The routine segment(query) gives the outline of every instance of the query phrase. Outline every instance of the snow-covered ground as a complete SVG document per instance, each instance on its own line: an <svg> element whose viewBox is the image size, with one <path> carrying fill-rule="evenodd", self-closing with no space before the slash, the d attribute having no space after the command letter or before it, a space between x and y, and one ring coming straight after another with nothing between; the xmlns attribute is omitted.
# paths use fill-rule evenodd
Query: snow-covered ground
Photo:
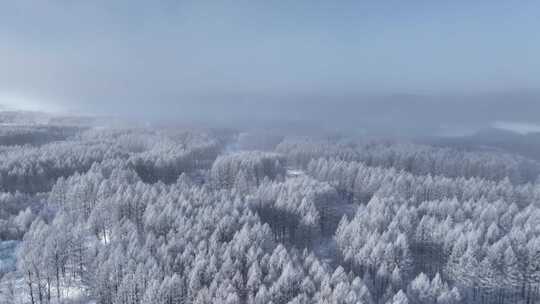
<svg viewBox="0 0 540 304"><path fill-rule="evenodd" d="M0 304L10 304L27 303L28 301L27 287L24 279L16 271L16 250L21 241L13 240L9 240L5 241L0 241ZM80 282L64 282L62 285L62 303L92 303L87 300L82 291ZM56 291L53 285L52 294L56 295ZM52 299L51 303L57 303L56 299Z"/></svg>
<svg viewBox="0 0 540 304"><path fill-rule="evenodd" d="M18 304L29 303L29 297L26 282L22 277L15 272L11 272L0 278L0 304ZM84 304L90 304L96 302L87 298L80 287L81 284L73 281L70 285L62 284L61 302L63 304L69 304L73 303ZM51 292L52 296L51 300L51 304L59 303L56 297L56 289L52 285Z"/></svg>

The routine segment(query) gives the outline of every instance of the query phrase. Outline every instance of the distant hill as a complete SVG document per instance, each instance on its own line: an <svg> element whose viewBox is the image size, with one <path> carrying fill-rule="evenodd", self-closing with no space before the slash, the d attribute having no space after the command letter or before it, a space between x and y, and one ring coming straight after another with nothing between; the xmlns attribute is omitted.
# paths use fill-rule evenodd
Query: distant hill
<svg viewBox="0 0 540 304"><path fill-rule="evenodd" d="M27 126L31 125L52 126L64 126L85 127L89 127L109 124L114 120L111 118L79 115L59 114L49 113L34 111L2 110L6 108L0 105L0 125L22 125Z"/></svg>
<svg viewBox="0 0 540 304"><path fill-rule="evenodd" d="M495 128L487 128L479 131L472 135L456 137L428 137L416 140L420 142L440 146L449 146L462 149L471 150L480 150L493 149L500 150L505 152L518 154L528 158L540 161L540 133L534 133L522 134L512 131Z"/></svg>

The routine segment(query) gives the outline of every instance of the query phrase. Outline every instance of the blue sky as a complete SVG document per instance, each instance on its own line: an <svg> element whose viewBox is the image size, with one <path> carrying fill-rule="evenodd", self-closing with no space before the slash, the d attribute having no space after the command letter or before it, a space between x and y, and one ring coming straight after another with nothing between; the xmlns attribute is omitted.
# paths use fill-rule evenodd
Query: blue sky
<svg viewBox="0 0 540 304"><path fill-rule="evenodd" d="M438 95L469 94L540 89L540 42L538 38L540 2L534 1L140 1L52 1L22 0L2 3L0 11L0 102L39 104L43 107L99 112L118 111L131 104L134 111L144 111L157 102L187 108L199 107L201 100L230 100L222 96L305 96L418 94Z"/></svg>

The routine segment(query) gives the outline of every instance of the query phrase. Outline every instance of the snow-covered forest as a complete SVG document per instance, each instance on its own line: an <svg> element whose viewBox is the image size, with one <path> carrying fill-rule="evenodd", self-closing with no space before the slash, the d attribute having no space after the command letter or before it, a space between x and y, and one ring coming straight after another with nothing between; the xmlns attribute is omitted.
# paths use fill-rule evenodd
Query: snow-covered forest
<svg viewBox="0 0 540 304"><path fill-rule="evenodd" d="M7 124L0 129L0 303L199 304L309 304L437 304L540 303L540 163L525 157L493 150L473 151L386 140L295 136L200 128L106 128L69 124L65 120L45 123Z"/></svg>

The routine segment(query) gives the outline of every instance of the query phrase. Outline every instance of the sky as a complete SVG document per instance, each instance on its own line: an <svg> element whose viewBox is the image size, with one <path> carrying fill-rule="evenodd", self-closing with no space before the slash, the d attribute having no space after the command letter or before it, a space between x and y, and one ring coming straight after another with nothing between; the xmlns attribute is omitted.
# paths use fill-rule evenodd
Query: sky
<svg viewBox="0 0 540 304"><path fill-rule="evenodd" d="M251 114L260 108L276 116L284 116L291 120L306 119L301 107L312 104L320 105L320 113L340 102L344 114L360 110L362 105L378 103L391 98L394 109L407 108L412 95L428 102L443 102L447 107L457 98L459 104L513 96L512 102L519 103L524 94L529 105L534 105L540 95L540 45L538 37L540 1L392 1L178 1L107 0L73 1L17 0L0 3L0 104L18 108L151 118L216 120L257 118L271 120L273 116L262 113ZM500 117L500 111L489 118L499 121L512 121L521 117ZM297 110L287 113L288 106ZM522 107L525 114L531 110Z"/></svg>

